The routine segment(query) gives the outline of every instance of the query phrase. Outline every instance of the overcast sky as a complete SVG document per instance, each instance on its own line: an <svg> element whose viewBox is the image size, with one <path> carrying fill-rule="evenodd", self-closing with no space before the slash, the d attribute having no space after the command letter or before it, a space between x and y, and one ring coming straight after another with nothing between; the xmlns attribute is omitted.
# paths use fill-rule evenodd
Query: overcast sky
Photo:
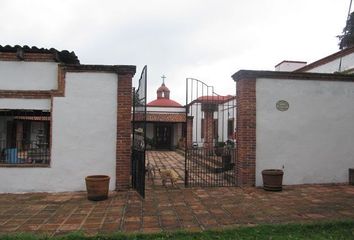
<svg viewBox="0 0 354 240"><path fill-rule="evenodd" d="M341 33L345 23L350 0L139 0L0 0L0 45L25 45L73 51L77 54L82 64L110 64L137 65L135 83L144 65L148 65L148 100L155 99L157 86L161 85L161 76L166 74L166 85L171 89L171 98L185 105L185 79L190 76L215 86L215 90L221 94L235 94L235 85L230 75L241 69L260 70L273 70L275 65L283 60L294 60L311 62L338 51L338 40L336 36Z"/></svg>

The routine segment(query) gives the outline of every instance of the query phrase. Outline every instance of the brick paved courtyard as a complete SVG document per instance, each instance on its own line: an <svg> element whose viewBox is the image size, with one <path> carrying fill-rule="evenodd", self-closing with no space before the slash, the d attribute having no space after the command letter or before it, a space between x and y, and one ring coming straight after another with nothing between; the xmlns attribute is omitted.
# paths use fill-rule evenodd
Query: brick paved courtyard
<svg viewBox="0 0 354 240"><path fill-rule="evenodd" d="M147 179L146 183L148 187L151 187L151 185L162 185L161 177L159 173L158 169L167 169L175 171L177 173L178 177L177 185L181 187L184 186L184 177L185 159L183 155L174 151L147 151L146 154L146 161L148 162L154 167L155 171L155 175L153 179ZM167 185L167 187L172 187L168 185Z"/></svg>
<svg viewBox="0 0 354 240"><path fill-rule="evenodd" d="M19 232L26 232L45 233L51 235L61 234L77 230L90 234L120 231L129 232L147 232L170 231L185 229L195 231L199 230L265 223L283 223L354 219L354 186L346 185L325 186L321 185L285 186L283 192L267 192L259 188L242 188L234 187L212 188L183 188L183 180L177 187L164 187L159 184L149 184L146 193L146 199L142 200L134 191L120 192L111 192L108 200L99 202L87 201L85 192L64 193L0 194L0 233ZM168 164L163 159L165 154L174 156L175 153L167 152L153 152L152 156L163 164ZM158 182L158 178L153 181Z"/></svg>
<svg viewBox="0 0 354 240"><path fill-rule="evenodd" d="M206 169L206 163L210 162L211 166L215 168L216 164L212 162L216 160L218 157L214 156L211 157L207 156L211 159L200 157L201 161L199 163L198 160L199 159L189 160L189 186L232 186L236 185L233 178L235 174L233 168L228 171L214 172L210 169ZM147 161L150 165L154 167L155 171L155 178L147 178L147 187L150 187L152 184L156 186L158 185L162 185L161 177L159 173L158 169L168 169L174 171L178 176L177 186L184 187L185 171L185 159L184 152L180 153L172 151L147 151ZM166 187L171 187L169 183ZM220 158L217 160L221 161L221 156ZM198 158L196 155L194 158Z"/></svg>

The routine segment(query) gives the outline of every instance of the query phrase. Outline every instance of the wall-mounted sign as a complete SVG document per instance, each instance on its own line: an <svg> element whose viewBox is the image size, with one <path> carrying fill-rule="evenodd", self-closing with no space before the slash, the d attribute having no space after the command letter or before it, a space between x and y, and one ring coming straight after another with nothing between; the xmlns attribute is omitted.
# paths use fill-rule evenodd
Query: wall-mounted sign
<svg viewBox="0 0 354 240"><path fill-rule="evenodd" d="M289 103L287 101L283 100L279 100L276 104L276 108L280 111L287 111L289 108Z"/></svg>

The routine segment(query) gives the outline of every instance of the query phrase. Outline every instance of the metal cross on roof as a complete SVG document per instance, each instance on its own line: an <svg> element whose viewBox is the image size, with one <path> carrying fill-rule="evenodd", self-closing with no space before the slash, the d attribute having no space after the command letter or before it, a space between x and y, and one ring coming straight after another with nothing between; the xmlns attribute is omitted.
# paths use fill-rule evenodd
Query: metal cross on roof
<svg viewBox="0 0 354 240"><path fill-rule="evenodd" d="M161 77L163 81L163 85L165 82L165 80L166 76L164 75L162 76Z"/></svg>

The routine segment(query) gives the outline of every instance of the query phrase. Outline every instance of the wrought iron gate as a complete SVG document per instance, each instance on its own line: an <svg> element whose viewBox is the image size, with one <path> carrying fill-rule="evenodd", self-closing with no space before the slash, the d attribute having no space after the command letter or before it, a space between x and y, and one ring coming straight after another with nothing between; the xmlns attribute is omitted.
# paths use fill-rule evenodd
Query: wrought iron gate
<svg viewBox="0 0 354 240"><path fill-rule="evenodd" d="M147 71L147 66L145 66L142 71L137 90L133 89L133 108L132 131L132 145L131 164L132 186L144 199L145 195L145 151L146 129L146 105Z"/></svg>
<svg viewBox="0 0 354 240"><path fill-rule="evenodd" d="M219 186L232 186L236 185L236 131L236 95L231 95L223 96L215 93L214 88L197 79L186 78L186 142L185 165L185 186L204 186L208 187Z"/></svg>

